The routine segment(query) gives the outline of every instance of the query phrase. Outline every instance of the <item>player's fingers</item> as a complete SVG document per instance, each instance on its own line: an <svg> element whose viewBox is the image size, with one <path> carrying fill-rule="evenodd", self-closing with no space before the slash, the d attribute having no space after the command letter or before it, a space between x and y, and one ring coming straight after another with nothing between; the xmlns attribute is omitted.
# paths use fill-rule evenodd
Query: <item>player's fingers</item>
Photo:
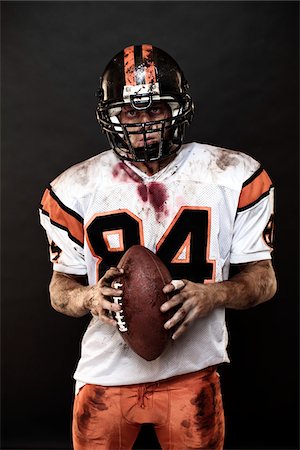
<svg viewBox="0 0 300 450"><path fill-rule="evenodd" d="M184 280L180 279L179 280L175 279L171 281L171 283L174 287L175 290L181 290L185 285L185 284Z"/></svg>
<svg viewBox="0 0 300 450"><path fill-rule="evenodd" d="M115 326L117 326L117 322L115 320L103 313L104 314L99 314L99 319L103 322L110 325Z"/></svg>
<svg viewBox="0 0 300 450"><path fill-rule="evenodd" d="M188 312L188 311L183 305L173 316L173 317L164 324L164 328L166 329L170 329L171 328L179 322L183 320L186 316Z"/></svg>
<svg viewBox="0 0 300 450"><path fill-rule="evenodd" d="M187 329L190 324L191 323L187 320L183 322L172 336L172 340L175 340L179 338Z"/></svg>
<svg viewBox="0 0 300 450"><path fill-rule="evenodd" d="M172 336L172 339L175 340L179 338L182 334L184 334L192 322L193 322L195 315L192 311L191 311L187 313L182 323L177 329Z"/></svg>
<svg viewBox="0 0 300 450"><path fill-rule="evenodd" d="M101 303L101 305L104 310L118 312L121 310L121 306L117 303L111 302L110 300L106 300L104 299Z"/></svg>
<svg viewBox="0 0 300 450"><path fill-rule="evenodd" d="M101 299L103 300L93 300L91 303L92 310L96 312L99 316L106 313L104 312L106 311L112 311L117 312L121 310L121 306L118 304L105 299Z"/></svg>
<svg viewBox="0 0 300 450"><path fill-rule="evenodd" d="M110 267L112 268L108 269L101 279L100 278L99 282L100 287L107 285L110 286L113 280L118 276L122 276L124 273L124 269L120 269L116 267Z"/></svg>
<svg viewBox="0 0 300 450"><path fill-rule="evenodd" d="M101 293L102 295L107 297L111 297L115 296L118 297L122 296L123 292L121 289L117 289L106 286L105 286L101 288Z"/></svg>
<svg viewBox="0 0 300 450"><path fill-rule="evenodd" d="M172 297L172 298L166 301L166 302L161 305L160 310L163 312L165 312L181 303L185 300L186 296L181 292Z"/></svg>
<svg viewBox="0 0 300 450"><path fill-rule="evenodd" d="M176 290L181 290L185 285L186 284L185 281L180 279L181 280L173 280L163 288L163 292L167 294L172 292Z"/></svg>

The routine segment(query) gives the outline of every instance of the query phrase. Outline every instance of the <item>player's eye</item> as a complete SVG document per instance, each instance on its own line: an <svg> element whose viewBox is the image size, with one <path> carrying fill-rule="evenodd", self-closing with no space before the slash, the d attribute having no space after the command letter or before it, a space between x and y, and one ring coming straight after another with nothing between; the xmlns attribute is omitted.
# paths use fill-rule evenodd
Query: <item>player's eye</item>
<svg viewBox="0 0 300 450"><path fill-rule="evenodd" d="M157 106L156 107L152 107L150 110L150 113L154 115L157 115L161 113L161 108Z"/></svg>
<svg viewBox="0 0 300 450"><path fill-rule="evenodd" d="M136 117L137 115L137 111L134 110L134 109L130 109L126 111L126 115L131 118Z"/></svg>

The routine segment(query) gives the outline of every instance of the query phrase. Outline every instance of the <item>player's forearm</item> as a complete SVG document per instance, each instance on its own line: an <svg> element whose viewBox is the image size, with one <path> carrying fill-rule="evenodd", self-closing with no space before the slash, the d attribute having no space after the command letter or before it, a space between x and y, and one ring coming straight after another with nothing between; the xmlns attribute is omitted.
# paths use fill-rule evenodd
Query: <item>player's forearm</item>
<svg viewBox="0 0 300 450"><path fill-rule="evenodd" d="M83 285L83 277L76 277L54 271L49 287L51 304L55 310L72 317L81 317L85 315L90 311L87 306L90 302L93 296L93 287Z"/></svg>
<svg viewBox="0 0 300 450"><path fill-rule="evenodd" d="M275 274L270 260L265 260L246 264L242 270L227 281L214 285L217 289L216 293L217 297L217 306L223 306L227 308L238 309L246 309L271 299L275 294L277 286Z"/></svg>

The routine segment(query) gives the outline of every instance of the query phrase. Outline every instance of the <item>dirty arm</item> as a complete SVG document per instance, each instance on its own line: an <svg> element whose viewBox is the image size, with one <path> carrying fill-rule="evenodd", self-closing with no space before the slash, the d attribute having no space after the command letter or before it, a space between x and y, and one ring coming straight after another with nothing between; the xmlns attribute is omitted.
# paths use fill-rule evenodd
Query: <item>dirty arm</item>
<svg viewBox="0 0 300 450"><path fill-rule="evenodd" d="M86 277L71 275L55 271L53 273L49 288L50 294L51 304L55 310L71 317L81 317L90 312L99 316L102 321L115 326L117 322L107 316L108 311L114 311L116 312L120 310L120 306L110 302L110 296L121 296L123 292L119 289L110 288L113 279L122 275L119 269L115 268L110 268L98 282L92 286L87 286L87 282Z"/></svg>
<svg viewBox="0 0 300 450"><path fill-rule="evenodd" d="M239 265L240 272L234 275L230 279L226 281L208 284L201 284L192 282L188 280L183 280L183 288L177 289L177 293L161 307L162 311L166 311L175 306L181 304L181 306L171 319L165 323L165 328L169 329L180 322L182 323L174 334L173 339L179 337L194 320L205 316L211 312L214 308L222 307L240 310L249 308L264 302L273 297L276 291L276 280L274 271L270 260L265 260ZM164 293L170 293L175 291L173 284L169 284L164 287Z"/></svg>

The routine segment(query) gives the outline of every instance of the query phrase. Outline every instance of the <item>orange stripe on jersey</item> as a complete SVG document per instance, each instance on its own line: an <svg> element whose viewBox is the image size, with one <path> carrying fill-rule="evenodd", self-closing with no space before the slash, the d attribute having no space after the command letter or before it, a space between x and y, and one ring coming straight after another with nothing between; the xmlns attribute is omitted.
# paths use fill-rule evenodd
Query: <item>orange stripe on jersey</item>
<svg viewBox="0 0 300 450"><path fill-rule="evenodd" d="M76 242L83 247L83 222L80 216L75 212L71 210L64 205L62 203L51 190L47 188L44 193L41 203L42 212L47 215L48 215L52 223L63 229L68 232L69 236Z"/></svg>
<svg viewBox="0 0 300 450"><path fill-rule="evenodd" d="M267 194L272 186L272 183L268 175L265 170L261 169L255 173L249 180L244 183L240 196L238 205L238 209L244 209L254 204L258 201L265 195Z"/></svg>
<svg viewBox="0 0 300 450"><path fill-rule="evenodd" d="M135 70L135 69L134 46L131 46L124 49L124 69L125 81L125 85L129 85L133 86L136 85Z"/></svg>
<svg viewBox="0 0 300 450"><path fill-rule="evenodd" d="M156 82L156 76L155 67L153 59L153 49L152 45L146 44L142 46L142 56L145 66L145 84L157 83Z"/></svg>

